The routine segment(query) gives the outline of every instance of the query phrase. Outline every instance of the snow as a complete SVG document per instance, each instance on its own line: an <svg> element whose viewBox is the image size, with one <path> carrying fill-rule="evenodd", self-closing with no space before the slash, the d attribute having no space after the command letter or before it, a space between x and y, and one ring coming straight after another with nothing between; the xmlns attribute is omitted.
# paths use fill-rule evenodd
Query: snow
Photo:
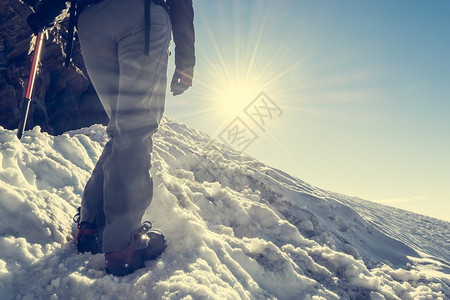
<svg viewBox="0 0 450 300"><path fill-rule="evenodd" d="M80 203L83 189L107 139L104 126L96 125L57 136L41 133L38 127L26 133L20 142L15 131L0 129L0 294L3 299L373 299L448 299L450 294L450 223L320 189L262 163L168 117L164 117L154 143L152 175L154 179L154 199L143 217L165 232L169 246L160 258L146 263L146 267L127 276L118 278L105 273L103 255L78 254L73 241L75 225L72 219Z"/></svg>

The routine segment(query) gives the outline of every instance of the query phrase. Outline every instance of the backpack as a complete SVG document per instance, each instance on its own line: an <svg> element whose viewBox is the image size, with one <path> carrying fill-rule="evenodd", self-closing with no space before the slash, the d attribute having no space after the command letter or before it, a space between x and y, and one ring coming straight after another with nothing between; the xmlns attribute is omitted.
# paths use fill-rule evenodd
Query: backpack
<svg viewBox="0 0 450 300"><path fill-rule="evenodd" d="M69 21L68 34L66 48L66 53L65 66L68 68L70 64L72 53L74 33L74 29L76 25L78 16L82 10L94 4L95 4L100 2L104 0L70 0L69 16ZM151 1L157 4L162 6L170 16L170 10L167 4L164 0L145 0L145 8L144 12L145 16L145 42L144 51L145 55L149 56L150 46L150 24L151 26L150 13Z"/></svg>

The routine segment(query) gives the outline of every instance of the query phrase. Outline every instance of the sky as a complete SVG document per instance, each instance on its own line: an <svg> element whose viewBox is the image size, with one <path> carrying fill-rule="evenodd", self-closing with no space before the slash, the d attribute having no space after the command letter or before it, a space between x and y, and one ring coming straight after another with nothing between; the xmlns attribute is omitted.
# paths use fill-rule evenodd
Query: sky
<svg viewBox="0 0 450 300"><path fill-rule="evenodd" d="M320 188L390 205L450 221L450 29L450 2L446 1L338 1L258 0L236 1L195 0L196 60L194 86L180 97L167 96L166 114L231 146Z"/></svg>

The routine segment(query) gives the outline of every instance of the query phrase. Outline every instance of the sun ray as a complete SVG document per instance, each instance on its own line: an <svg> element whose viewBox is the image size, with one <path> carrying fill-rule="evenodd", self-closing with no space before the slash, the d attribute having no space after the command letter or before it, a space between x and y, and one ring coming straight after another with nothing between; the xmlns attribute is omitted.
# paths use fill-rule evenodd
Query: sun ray
<svg viewBox="0 0 450 300"><path fill-rule="evenodd" d="M204 15L202 11L200 10L201 15L207 25L206 28L205 28L209 36L211 42L214 48L216 54L219 60L222 67L222 70L225 71L225 74L228 79L232 78L231 77L231 75L228 71L226 67L226 64L223 57L219 47L217 43L216 39L215 39L210 26L209 25L206 21L207 19Z"/></svg>
<svg viewBox="0 0 450 300"><path fill-rule="evenodd" d="M207 128L207 132L217 137L227 128L236 117L241 118L247 122L252 123L245 112L246 107L262 92L270 91L269 96L276 100L278 105L282 106L282 110L293 112L305 111L299 101L294 102L292 97L294 89L298 95L298 84L289 89L289 85L283 79L289 79L289 74L301 66L308 60L310 56L304 56L300 58L282 45L270 44L265 43L270 32L269 23L270 6L260 5L256 7L249 13L234 1L231 8L231 13L226 16L221 14L212 24L211 18L206 18L205 14L211 12L200 9L198 13L201 19L205 34L202 41L204 47L198 48L202 59L203 74L208 74L195 80L199 88L193 96L196 100L194 112L181 114L186 117L198 116L196 123L201 125L200 128ZM278 136L284 129L278 126L271 129L274 136ZM219 38L215 33L217 26L225 28L224 34ZM243 18L244 14L248 18Z"/></svg>
<svg viewBox="0 0 450 300"><path fill-rule="evenodd" d="M268 10L266 7L263 20L260 25L260 28L252 53L248 62L248 66L245 78L247 81L250 75L253 70L257 56L258 52L262 39L268 16Z"/></svg>

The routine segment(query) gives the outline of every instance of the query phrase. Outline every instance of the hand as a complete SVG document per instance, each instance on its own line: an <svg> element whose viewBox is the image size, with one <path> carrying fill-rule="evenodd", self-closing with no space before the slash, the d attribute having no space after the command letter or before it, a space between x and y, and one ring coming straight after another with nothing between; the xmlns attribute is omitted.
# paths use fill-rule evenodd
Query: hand
<svg viewBox="0 0 450 300"><path fill-rule="evenodd" d="M27 22L30 28L35 35L36 35L40 32L42 32L45 28L53 26L52 25L52 24L44 21L39 14L35 13L32 14L27 17Z"/></svg>
<svg viewBox="0 0 450 300"><path fill-rule="evenodd" d="M192 67L181 70L177 68L174 73L172 80L170 89L172 93L174 96L179 95L186 91L191 85L192 87L193 73L193 67Z"/></svg>

